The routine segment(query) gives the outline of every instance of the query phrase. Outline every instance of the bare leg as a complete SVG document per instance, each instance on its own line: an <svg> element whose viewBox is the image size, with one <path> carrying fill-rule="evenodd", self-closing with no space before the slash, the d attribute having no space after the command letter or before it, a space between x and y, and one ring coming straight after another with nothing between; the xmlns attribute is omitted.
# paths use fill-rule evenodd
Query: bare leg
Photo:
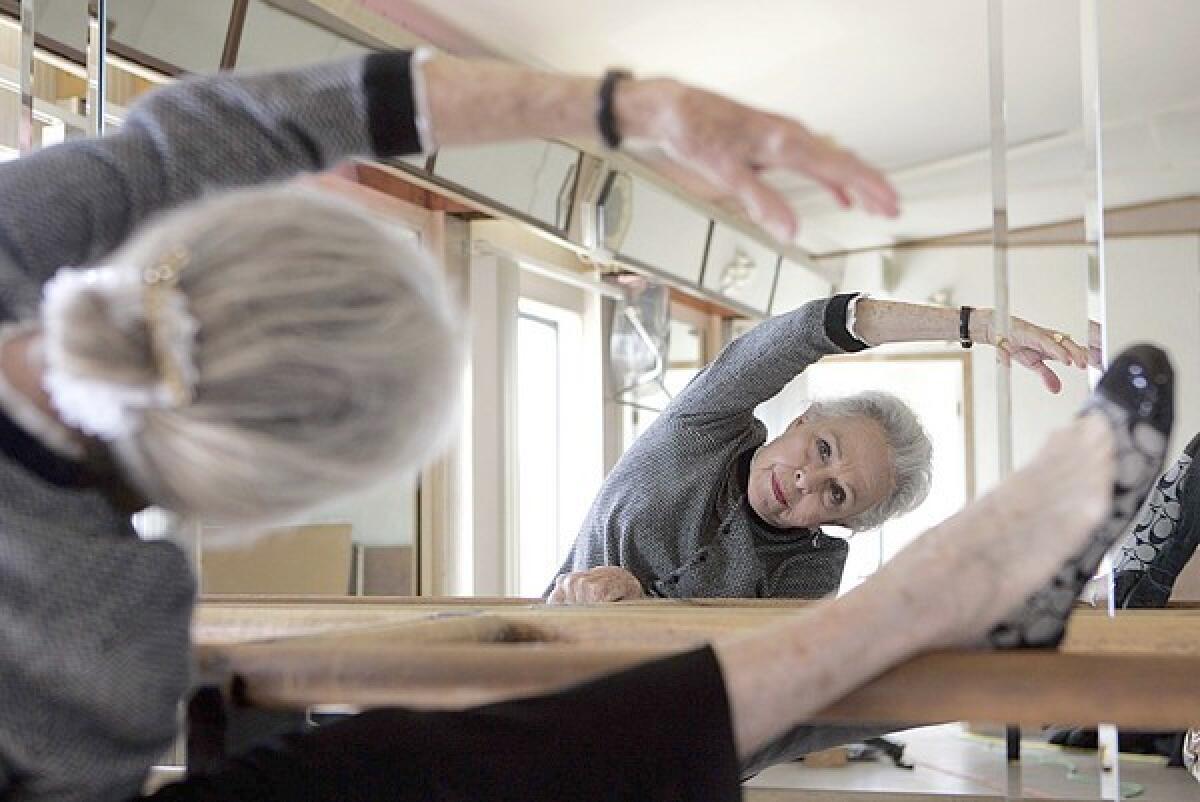
<svg viewBox="0 0 1200 802"><path fill-rule="evenodd" d="M1114 523L1114 513L1133 515L1126 489L1127 482L1149 486L1160 467L1148 462L1116 486L1118 460L1124 474L1134 472L1120 445L1129 438L1112 415L1095 410L1053 435L1032 462L980 500L925 534L852 593L766 630L718 643L715 647L724 672L739 754L744 758L813 713L897 663L922 651L956 645L984 645L985 634L1051 583L1066 565L1076 565L1080 554L1094 549L1100 531ZM1158 403L1170 404L1169 387Z"/></svg>

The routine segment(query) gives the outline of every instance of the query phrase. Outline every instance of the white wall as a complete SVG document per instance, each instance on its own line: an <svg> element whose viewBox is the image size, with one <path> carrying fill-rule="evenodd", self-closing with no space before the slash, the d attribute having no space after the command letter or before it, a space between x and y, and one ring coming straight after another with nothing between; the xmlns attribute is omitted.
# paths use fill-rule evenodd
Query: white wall
<svg viewBox="0 0 1200 802"><path fill-rule="evenodd" d="M1145 341L1165 347L1170 355L1176 374L1175 425L1168 453L1168 461L1174 461L1191 438L1200 428L1200 357L1196 348L1200 339L1200 237L1192 236L1136 238L1110 240L1106 247L1106 291L1107 343L1112 353L1131 343ZM1194 559L1184 571L1176 584L1173 600L1200 600L1200 561Z"/></svg>
<svg viewBox="0 0 1200 802"><path fill-rule="evenodd" d="M1041 325L1062 330L1080 342L1086 342L1086 260L1083 247L1042 247L1010 249L1010 304L1014 314ZM990 307L993 302L993 249L986 246L903 250L895 253L891 274L898 277L891 294L895 299L926 303L935 292L948 291L951 304ZM1087 396L1087 375L1078 369L1055 368L1065 381L1062 394L1050 395L1035 375L1019 366L1012 370L1013 457L1016 468L1028 460L1053 428L1069 420ZM998 474L996 368L994 348L977 346L971 350L977 493L982 493L995 483Z"/></svg>
<svg viewBox="0 0 1200 802"><path fill-rule="evenodd" d="M369 488L338 499L306 514L303 518L302 523L351 523L354 543L366 545L413 545L416 541L417 519L416 505L417 495L417 475L410 470L383 479Z"/></svg>
<svg viewBox="0 0 1200 802"><path fill-rule="evenodd" d="M1168 458L1174 460L1193 435L1200 430L1200 308L1200 236L1117 239L1108 241L1105 252L1107 281L1106 291L1107 343L1113 355L1130 343L1149 342L1166 347L1176 372L1176 421Z"/></svg>

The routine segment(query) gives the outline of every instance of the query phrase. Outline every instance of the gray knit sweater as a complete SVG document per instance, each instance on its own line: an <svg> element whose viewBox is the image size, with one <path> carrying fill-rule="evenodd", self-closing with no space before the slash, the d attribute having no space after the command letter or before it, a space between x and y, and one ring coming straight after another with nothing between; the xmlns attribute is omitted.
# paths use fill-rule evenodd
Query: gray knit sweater
<svg viewBox="0 0 1200 802"><path fill-rule="evenodd" d="M753 411L821 357L867 347L847 332L846 309L852 294L809 303L790 313L763 322L725 348L715 361L697 376L623 456L607 478L561 571L583 570L600 565L620 565L635 575L649 594L667 597L786 597L815 599L837 592L849 548L846 542L814 530L781 530L764 524L746 503L745 457L765 441L766 430ZM745 776L810 752L884 733L889 727L798 725L744 760L742 770Z"/></svg>
<svg viewBox="0 0 1200 802"><path fill-rule="evenodd" d="M821 357L863 347L846 333L845 308L848 295L833 299L813 301L790 313L763 322L725 348L718 358L695 378L624 455L605 480L561 572L578 571L601 565L620 565L635 574L648 594L667 597L784 597L816 599L838 590L848 549L846 542L813 529L781 530L764 524L747 505L743 457L765 442L766 430L753 411Z"/></svg>
<svg viewBox="0 0 1200 802"><path fill-rule="evenodd" d="M169 744L176 728L176 707L188 681L188 643L194 584L185 556L171 543L138 541L127 516L116 510L75 465L45 450L4 415L0 418L0 799L66 802L124 799L135 794L147 769ZM121 131L99 140L70 142L0 166L0 321L35 315L42 285L59 266L94 264L115 248L149 216L218 188L260 183L326 167L348 157L399 154L416 148L407 53L383 54L287 73L208 77L159 90L136 105Z"/></svg>

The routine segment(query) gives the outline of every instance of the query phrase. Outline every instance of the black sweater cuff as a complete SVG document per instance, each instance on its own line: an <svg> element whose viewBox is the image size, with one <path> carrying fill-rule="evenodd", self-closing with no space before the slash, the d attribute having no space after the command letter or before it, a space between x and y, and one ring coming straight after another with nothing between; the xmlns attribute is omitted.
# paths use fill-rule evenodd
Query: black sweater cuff
<svg viewBox="0 0 1200 802"><path fill-rule="evenodd" d="M859 296L859 293L847 293L836 295L830 299L825 308L824 321L826 335L833 343L846 352L857 352L867 349L867 345L850 334L847 327L847 312L850 301Z"/></svg>
<svg viewBox="0 0 1200 802"><path fill-rule="evenodd" d="M411 71L412 51L394 51L370 54L365 60L363 82L369 135L375 156L382 158L421 153L422 149L416 121L416 108Z"/></svg>

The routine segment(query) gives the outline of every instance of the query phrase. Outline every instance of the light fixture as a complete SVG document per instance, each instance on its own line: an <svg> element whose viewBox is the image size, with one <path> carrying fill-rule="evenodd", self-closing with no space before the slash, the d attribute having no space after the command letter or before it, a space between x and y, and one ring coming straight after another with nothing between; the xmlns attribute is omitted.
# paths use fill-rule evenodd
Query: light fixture
<svg viewBox="0 0 1200 802"><path fill-rule="evenodd" d="M721 274L721 291L728 292L743 288L748 284L755 271L757 266L753 258L739 247L735 251L734 255L724 267Z"/></svg>

